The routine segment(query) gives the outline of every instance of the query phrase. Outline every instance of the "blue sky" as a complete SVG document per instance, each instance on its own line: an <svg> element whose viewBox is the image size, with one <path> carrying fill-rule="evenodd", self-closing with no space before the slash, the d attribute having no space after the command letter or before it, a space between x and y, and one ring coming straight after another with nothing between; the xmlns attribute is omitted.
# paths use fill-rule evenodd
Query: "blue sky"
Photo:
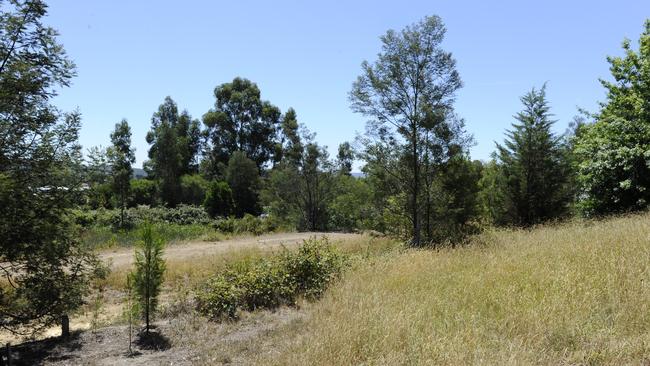
<svg viewBox="0 0 650 366"><path fill-rule="evenodd" d="M241 75L257 83L264 98L284 110L294 106L300 122L317 134L317 140L334 151L340 142L353 140L357 132L363 132L365 119L351 112L347 95L364 59L372 61L380 49L379 36L389 29L400 29L428 15L440 15L447 26L447 37L442 47L454 54L465 87L458 92L456 107L477 143L470 151L474 159L488 159L496 141L501 141L520 106L519 97L531 88L548 82L547 94L557 120L556 131L563 132L580 106L594 112L605 94L597 79L609 77L606 55L621 55L621 41L627 37L636 42L646 18L650 17L650 0L588 1L365 1L180 1L87 1L51 0L47 23L61 32L59 39L77 65L78 77L54 101L63 111L79 108L83 115L81 142L84 148L109 144L109 135L116 122L126 117L132 127L138 167L146 158L147 146L145 139L152 114L167 95L198 119L213 106L215 86Z"/></svg>

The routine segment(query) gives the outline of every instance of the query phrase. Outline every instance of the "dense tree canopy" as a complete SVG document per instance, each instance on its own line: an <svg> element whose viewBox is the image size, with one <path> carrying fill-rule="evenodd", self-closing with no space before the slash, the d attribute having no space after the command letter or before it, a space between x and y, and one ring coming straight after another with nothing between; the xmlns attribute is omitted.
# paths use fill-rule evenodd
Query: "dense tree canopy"
<svg viewBox="0 0 650 366"><path fill-rule="evenodd" d="M578 161L578 176L581 192L580 206L585 214L602 214L646 208L650 200L650 20L648 20L640 37L638 51L633 50L629 41L623 41L624 57L609 57L610 68L614 81L601 81L607 92L607 99L602 105L601 111L595 116L595 123L583 127L575 142L575 151Z"/></svg>
<svg viewBox="0 0 650 366"><path fill-rule="evenodd" d="M145 168L151 178L159 180L160 184L160 194L163 202L173 207L179 202L181 188L180 183L180 177L185 174L190 174L198 171L197 156L200 150L201 136L200 126L198 120L193 120L189 114L185 111L179 114L177 105L171 97L166 97L163 103L153 115L151 123L151 129L147 134L146 140L151 146L148 153L150 160L145 163Z"/></svg>
<svg viewBox="0 0 650 366"><path fill-rule="evenodd" d="M210 160L209 169L209 174L218 175L235 151L241 151L261 169L268 163L275 159L277 133L279 128L281 114L280 110L269 102L261 99L261 94L257 85L249 80L241 78L235 78L232 82L223 84L215 88L214 93L216 99L215 108L207 112L203 117L211 145L208 156Z"/></svg>

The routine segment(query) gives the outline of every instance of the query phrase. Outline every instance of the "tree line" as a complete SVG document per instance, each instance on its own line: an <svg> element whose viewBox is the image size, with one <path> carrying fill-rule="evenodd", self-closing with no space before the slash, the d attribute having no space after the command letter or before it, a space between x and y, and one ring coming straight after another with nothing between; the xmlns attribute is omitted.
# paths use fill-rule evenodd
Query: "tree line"
<svg viewBox="0 0 650 366"><path fill-rule="evenodd" d="M332 158L291 108L283 112L264 98L255 82L239 77L214 88L215 104L198 120L179 108L168 96L152 115L148 141L147 179L133 179L134 150L127 120L116 123L109 148L91 147L84 161L78 139L82 115L77 111L65 114L51 103L58 89L69 85L76 68L56 39L56 31L41 22L48 9L42 0L13 0L0 3L0 246L0 326L14 332L31 332L58 322L60 317L82 304L90 280L100 274L97 258L80 241L69 214L72 208L118 208L124 224L126 207L137 205L173 207L183 203L201 206L214 217L260 215L298 230L372 230L402 238L413 246L453 244L489 225L528 227L577 215L589 217L646 209L650 196L650 20L646 24L635 49L628 40L623 43L624 56L608 58L613 80L600 81L608 94L596 113L583 112L571 122L567 134L553 133L555 122L544 84L521 96L522 108L488 162L472 160L468 150L474 140L454 107L456 94L463 86L453 55L441 47L447 29L440 18L432 15L399 31L390 30L381 37L381 50L373 62L364 62L348 96L352 110L369 118L366 130L353 141L342 143ZM362 161L362 177L351 176L354 161Z"/></svg>

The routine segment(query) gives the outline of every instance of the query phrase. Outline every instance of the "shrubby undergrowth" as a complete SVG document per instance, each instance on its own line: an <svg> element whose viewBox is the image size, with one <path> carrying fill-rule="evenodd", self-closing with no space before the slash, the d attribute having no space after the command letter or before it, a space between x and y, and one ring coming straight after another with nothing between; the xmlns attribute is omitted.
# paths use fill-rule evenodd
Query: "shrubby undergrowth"
<svg viewBox="0 0 650 366"><path fill-rule="evenodd" d="M246 215L242 218L222 218L212 219L202 207L187 205L180 205L175 208L140 206L125 210L124 223L120 219L120 211L103 209L93 210L71 210L72 221L81 228L82 239L88 247L96 248L103 247L126 246L134 245L138 238L137 230L147 223L151 223L165 240L169 242L202 238L209 241L220 240L226 235L241 235L246 234L259 235L280 230L290 230L269 217L257 217L250 215Z"/></svg>
<svg viewBox="0 0 650 366"><path fill-rule="evenodd" d="M239 310L251 311L260 308L273 308L283 305L293 305L300 296L310 299L318 298L332 281L339 275L346 261L346 257L328 242L327 238L319 239L313 238L306 241L295 251L285 250L281 253L271 257L235 263L206 282L196 293L198 311L213 319L236 318Z"/></svg>

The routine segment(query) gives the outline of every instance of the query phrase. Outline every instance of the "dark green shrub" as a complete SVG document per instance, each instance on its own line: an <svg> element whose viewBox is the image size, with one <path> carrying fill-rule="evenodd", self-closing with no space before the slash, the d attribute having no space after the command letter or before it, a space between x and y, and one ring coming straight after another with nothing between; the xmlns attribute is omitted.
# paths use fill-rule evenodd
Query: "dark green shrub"
<svg viewBox="0 0 650 366"><path fill-rule="evenodd" d="M72 219L75 224L80 226L86 228L90 227L95 224L97 220L97 216L96 211L92 210L86 210L74 209L76 210L71 210L70 214Z"/></svg>
<svg viewBox="0 0 650 366"><path fill-rule="evenodd" d="M206 193L208 189L209 182L200 175L196 174L197 175L185 175L181 177L181 202L185 204L198 206L202 205L205 199Z"/></svg>
<svg viewBox="0 0 650 366"><path fill-rule="evenodd" d="M206 283L204 290L197 292L197 298L200 311L205 315L212 319L217 319L222 317L235 318L237 310L239 306L240 293L241 291L237 284L232 280L236 278L235 273L223 273L215 276Z"/></svg>
<svg viewBox="0 0 650 366"><path fill-rule="evenodd" d="M325 239L313 239L304 242L296 251L286 250L279 255L260 259L255 262L242 262L232 265L206 282L196 293L198 311L213 319L226 318L235 318L238 310L253 310L259 308L273 308L283 305L293 305L300 295L310 299L319 298L332 280L341 273L345 257Z"/></svg>
<svg viewBox="0 0 650 366"><path fill-rule="evenodd" d="M233 209L233 203L232 192L227 182L219 181L212 181L209 185L203 203L205 209L211 217L225 217L231 214Z"/></svg>
<svg viewBox="0 0 650 366"><path fill-rule="evenodd" d="M182 225L204 224L208 224L212 221L205 210L201 207L189 205L179 205L173 209L169 208L158 208L146 210L153 216L152 219L155 222L160 222L177 224Z"/></svg>
<svg viewBox="0 0 650 366"><path fill-rule="evenodd" d="M224 233L237 234L242 234L247 233L255 235L259 235L274 231L276 227L273 221L265 217L257 217L246 213L243 218L237 218L231 217L217 220L214 225L217 230Z"/></svg>
<svg viewBox="0 0 650 366"><path fill-rule="evenodd" d="M157 205L158 189L158 185L156 181L145 179L133 179L130 181L131 189L131 198L129 204L132 207L142 205L155 206Z"/></svg>
<svg viewBox="0 0 650 366"><path fill-rule="evenodd" d="M138 217L134 215L132 210L125 210L123 219L120 210L112 210L110 216L110 226L113 231L124 230L130 230L134 228L140 221Z"/></svg>
<svg viewBox="0 0 650 366"><path fill-rule="evenodd" d="M87 202L89 207L94 209L105 208L112 208L113 195L112 188L109 182L102 184L98 184L94 185L88 190L87 195Z"/></svg>
<svg viewBox="0 0 650 366"><path fill-rule="evenodd" d="M342 258L340 254L331 247L326 238L320 240L314 239L307 240L298 248L297 252L286 251L282 260L283 267L286 271L286 278L289 283L288 287L293 288L296 293L303 295L309 298L316 298L320 296L327 287L335 275L339 273L342 265Z"/></svg>

